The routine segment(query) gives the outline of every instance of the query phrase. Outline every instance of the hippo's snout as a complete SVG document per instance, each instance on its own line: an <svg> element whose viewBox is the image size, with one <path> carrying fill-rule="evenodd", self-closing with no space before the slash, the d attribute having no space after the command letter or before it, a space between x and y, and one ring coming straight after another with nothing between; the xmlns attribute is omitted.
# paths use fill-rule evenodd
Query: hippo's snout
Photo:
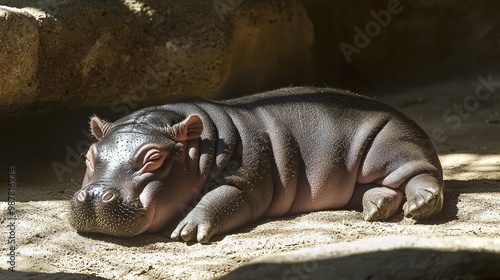
<svg viewBox="0 0 500 280"><path fill-rule="evenodd" d="M108 203L115 199L116 199L117 195L115 191L109 190L104 190L94 189L90 190L86 189L87 190L82 190L78 192L76 199L80 202L84 203L88 203L91 201L99 201L103 203Z"/></svg>
<svg viewBox="0 0 500 280"><path fill-rule="evenodd" d="M80 232L90 232L103 233L118 236L129 236L138 234L142 232L145 221L145 211L139 198L133 198L122 188L104 184L94 183L76 192L71 202L71 224Z"/></svg>

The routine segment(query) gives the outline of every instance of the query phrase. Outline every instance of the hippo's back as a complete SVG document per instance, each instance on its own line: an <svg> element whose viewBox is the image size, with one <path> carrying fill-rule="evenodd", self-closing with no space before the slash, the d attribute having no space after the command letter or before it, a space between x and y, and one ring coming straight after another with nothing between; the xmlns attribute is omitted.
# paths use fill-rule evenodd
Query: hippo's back
<svg viewBox="0 0 500 280"><path fill-rule="evenodd" d="M389 106L364 96L356 94L343 90L326 88L302 87L294 87L292 88L284 88L271 91L218 102L218 103L228 105L232 107L251 109L257 107L275 107L278 111L282 108L290 108L303 106L307 104L314 106L328 105L328 109L348 109L348 108L360 110L376 110L391 111L400 114L395 110Z"/></svg>

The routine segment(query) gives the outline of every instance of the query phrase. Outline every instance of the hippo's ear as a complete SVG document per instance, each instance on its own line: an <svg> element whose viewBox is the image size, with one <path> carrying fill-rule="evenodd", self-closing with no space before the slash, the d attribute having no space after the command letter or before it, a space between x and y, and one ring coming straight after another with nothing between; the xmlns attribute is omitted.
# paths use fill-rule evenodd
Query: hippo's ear
<svg viewBox="0 0 500 280"><path fill-rule="evenodd" d="M191 115L182 121L168 128L168 133L172 139L172 140L177 141L183 141L198 138L201 134L203 130L203 125L202 121L199 116L195 115Z"/></svg>
<svg viewBox="0 0 500 280"><path fill-rule="evenodd" d="M109 128L112 124L108 122L101 119L95 115L90 118L90 123L89 121L90 127L90 131L91 135L95 137L98 141L99 140L106 134L109 129Z"/></svg>

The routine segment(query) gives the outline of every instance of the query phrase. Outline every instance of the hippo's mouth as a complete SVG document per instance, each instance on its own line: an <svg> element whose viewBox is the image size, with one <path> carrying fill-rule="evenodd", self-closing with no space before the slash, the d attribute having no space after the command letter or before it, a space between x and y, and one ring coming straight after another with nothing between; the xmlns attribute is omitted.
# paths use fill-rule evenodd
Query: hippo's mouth
<svg viewBox="0 0 500 280"><path fill-rule="evenodd" d="M143 207L144 213L145 213L144 222L143 228L141 230L138 234L146 231L152 227L152 225L154 218L156 210L154 201L151 198L151 197L145 189L139 196L139 199Z"/></svg>
<svg viewBox="0 0 500 280"><path fill-rule="evenodd" d="M163 223L157 223L164 220L160 217L155 217L158 213L157 209L158 205L156 203L156 199L154 199L156 193L158 188L157 183L159 182L151 182L143 189L139 196L139 200L141 203L144 213L144 223L141 232L152 231L156 231L162 228Z"/></svg>

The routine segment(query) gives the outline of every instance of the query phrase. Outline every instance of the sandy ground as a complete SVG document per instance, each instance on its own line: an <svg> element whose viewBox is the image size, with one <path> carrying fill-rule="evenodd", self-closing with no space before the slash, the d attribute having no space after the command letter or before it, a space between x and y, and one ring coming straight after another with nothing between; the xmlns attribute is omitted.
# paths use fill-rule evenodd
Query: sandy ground
<svg viewBox="0 0 500 280"><path fill-rule="evenodd" d="M479 83L476 78L458 81L444 82L409 90L400 90L401 94L395 96L372 92L378 99L391 104L410 116L430 134L438 135L435 140L445 172L446 186L444 211L427 222L416 223L403 217L401 212L389 222L363 222L361 213L353 211L325 211L289 217L277 220L265 220L227 235L218 237L208 245L175 242L161 235L150 234L124 239L96 235L84 236L76 233L68 224L68 199L79 187L77 183L69 182L58 183L44 182L38 183L23 177L25 171L19 171L16 192L15 251L17 255L15 260L16 270L15 274L5 271L10 266L7 262L9 226L6 198L6 184L1 185L1 235L0 279L80 279L212 279L220 277L259 256L280 252L285 252L317 245L349 241L378 236L462 236L465 242L472 236L500 238L500 88L481 101L474 96L474 90ZM442 116L449 109L453 109L453 104L466 105L465 114L452 122ZM52 161L40 159L41 164Z"/></svg>

